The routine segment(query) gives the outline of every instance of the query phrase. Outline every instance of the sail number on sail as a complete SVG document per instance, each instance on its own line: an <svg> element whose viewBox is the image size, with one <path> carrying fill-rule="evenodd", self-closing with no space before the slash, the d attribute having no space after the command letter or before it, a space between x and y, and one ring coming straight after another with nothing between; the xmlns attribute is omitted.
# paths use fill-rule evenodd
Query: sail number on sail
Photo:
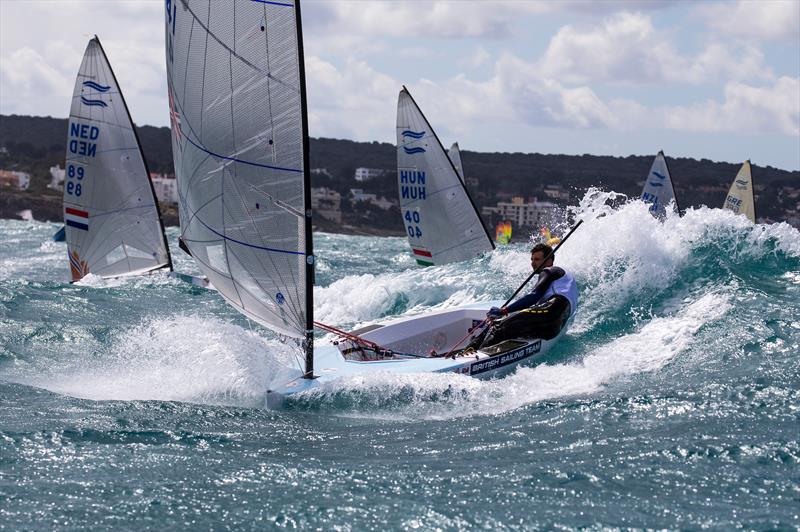
<svg viewBox="0 0 800 532"><path fill-rule="evenodd" d="M400 195L402 200L426 200L426 175L424 171L410 170L400 170ZM407 209L404 214L404 218L407 223L406 229L409 237L422 237L422 232L419 226L421 220L420 213L416 210Z"/></svg>
<svg viewBox="0 0 800 532"><path fill-rule="evenodd" d="M100 129L96 126L90 126L86 124L74 123L70 123L68 149L70 154L77 156L90 157L96 157L97 147L96 142L100 134ZM81 196L83 187L82 181L86 175L86 171L84 167L77 165L73 162L68 162L66 170L66 178L65 191L68 195Z"/></svg>

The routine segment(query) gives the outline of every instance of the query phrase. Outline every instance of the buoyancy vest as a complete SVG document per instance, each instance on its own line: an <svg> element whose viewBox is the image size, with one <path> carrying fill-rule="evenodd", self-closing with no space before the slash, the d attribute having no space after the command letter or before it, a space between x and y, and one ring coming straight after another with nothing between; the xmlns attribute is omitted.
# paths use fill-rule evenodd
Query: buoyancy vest
<svg viewBox="0 0 800 532"><path fill-rule="evenodd" d="M560 277L552 281L541 300L544 301L555 295L560 295L568 299L570 303L570 316L574 316L577 310L578 304L578 294L577 285L573 276L564 270L564 274Z"/></svg>

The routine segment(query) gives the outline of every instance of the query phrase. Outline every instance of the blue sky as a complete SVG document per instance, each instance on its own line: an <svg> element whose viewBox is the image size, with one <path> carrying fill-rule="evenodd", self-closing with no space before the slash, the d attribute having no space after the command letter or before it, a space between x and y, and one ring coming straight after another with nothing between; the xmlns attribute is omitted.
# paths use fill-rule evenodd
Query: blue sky
<svg viewBox="0 0 800 532"><path fill-rule="evenodd" d="M614 155L652 155L662 148L669 157L692 157L737 163L749 157L755 164L800 170L800 1L792 0L709 2L612 1L426 1L306 0L303 5L311 135L393 142L397 93L405 83L446 145L457 140L465 150ZM137 124L169 125L163 53L163 1L42 1L0 0L0 112L67 117L72 86L87 40L96 32L102 41Z"/></svg>

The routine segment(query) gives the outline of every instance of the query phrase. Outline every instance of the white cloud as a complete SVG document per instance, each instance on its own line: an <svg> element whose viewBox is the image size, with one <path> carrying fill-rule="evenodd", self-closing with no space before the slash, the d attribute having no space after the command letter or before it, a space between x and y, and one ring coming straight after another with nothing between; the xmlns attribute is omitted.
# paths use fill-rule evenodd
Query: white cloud
<svg viewBox="0 0 800 532"><path fill-rule="evenodd" d="M478 0L453 1L431 0L422 0L411 2L361 1L333 2L312 6L320 11L311 15L311 22L317 30L325 28L330 32L347 35L354 34L387 37L408 37L429 36L450 38L505 37L512 33L512 26L522 15L549 12L560 8L556 5L543 2L522 2L509 0L489 2Z"/></svg>
<svg viewBox="0 0 800 532"><path fill-rule="evenodd" d="M768 0L764 1L740 0L735 4L728 3L699 5L696 9L701 16L706 19L708 25L720 34L760 40L786 40L796 45L800 36L800 3L796 0Z"/></svg>
<svg viewBox="0 0 800 532"><path fill-rule="evenodd" d="M543 75L573 83L599 82L618 83L700 83L714 81L721 77L727 79L769 78L773 74L764 64L763 53L751 46L743 46L735 52L731 47L718 43L711 44L695 57L683 57L671 43L669 33L655 28L649 16L638 13L621 12L607 18L601 24L590 27L563 26L553 37L539 63Z"/></svg>
<svg viewBox="0 0 800 532"><path fill-rule="evenodd" d="M752 133L772 133L776 132L797 137L800 136L800 78L781 77L771 86L757 87L741 83L728 83L724 89L725 99L722 103L713 101L682 107L665 108L660 111L663 116L665 125L672 129L694 131Z"/></svg>
<svg viewBox="0 0 800 532"><path fill-rule="evenodd" d="M347 60L341 68L316 56L306 57L309 106L309 128L312 136L323 136L342 137L360 140L388 139L394 132L396 107L392 105L401 87L400 83L389 76L375 71L365 61Z"/></svg>

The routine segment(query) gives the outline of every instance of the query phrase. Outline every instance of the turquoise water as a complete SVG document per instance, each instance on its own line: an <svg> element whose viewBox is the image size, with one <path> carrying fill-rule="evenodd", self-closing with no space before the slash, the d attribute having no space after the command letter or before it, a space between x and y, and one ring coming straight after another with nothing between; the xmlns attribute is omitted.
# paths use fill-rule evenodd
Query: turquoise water
<svg viewBox="0 0 800 532"><path fill-rule="evenodd" d="M458 375L381 376L346 381L327 395L301 398L279 413L263 409L264 393L281 368L296 364L297 353L270 332L247 321L212 293L160 275L128 280L91 279L70 286L65 245L49 241L56 224L0 220L0 529L225 529L316 528L325 530L601 528L605 527L798 529L800 516L800 232L784 224L755 225L721 210L701 209L658 223L639 202L607 207L608 194L591 193L574 212L587 220L558 255L557 263L574 271L581 286L581 310L570 332L540 367L522 368L507 378L485 382ZM315 293L317 319L343 328L509 294L528 273L526 244L516 244L469 263L421 269L414 265L403 239L317 234L315 243L320 262ZM197 271L176 245L177 228L167 230L178 270Z"/></svg>

